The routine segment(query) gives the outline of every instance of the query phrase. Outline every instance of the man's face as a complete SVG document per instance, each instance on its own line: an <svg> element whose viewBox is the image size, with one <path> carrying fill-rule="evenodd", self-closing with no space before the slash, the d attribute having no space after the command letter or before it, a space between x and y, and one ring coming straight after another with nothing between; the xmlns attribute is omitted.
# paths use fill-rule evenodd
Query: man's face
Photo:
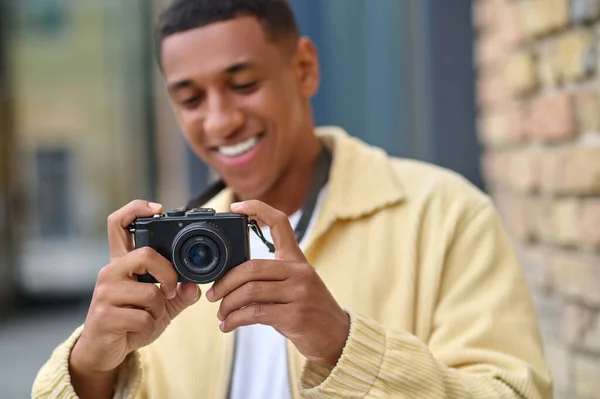
<svg viewBox="0 0 600 399"><path fill-rule="evenodd" d="M310 132L312 124L308 111L308 100L316 90L316 77L310 66L313 48L301 41L297 48L286 49L284 44L276 44L268 39L262 26L254 17L240 17L232 20L210 24L204 27L169 36L163 41L162 56L163 70L176 115L187 140L194 152L215 170L236 191L250 197L258 197L272 187L299 154L295 151Z"/></svg>

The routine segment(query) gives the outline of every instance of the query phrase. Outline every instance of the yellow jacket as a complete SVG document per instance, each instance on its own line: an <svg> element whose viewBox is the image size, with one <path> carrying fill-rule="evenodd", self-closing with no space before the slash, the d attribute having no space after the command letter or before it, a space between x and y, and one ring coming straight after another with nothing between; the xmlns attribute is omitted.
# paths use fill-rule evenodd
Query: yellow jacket
<svg viewBox="0 0 600 399"><path fill-rule="evenodd" d="M351 316L350 335L339 362L332 370L307 363L292 345L288 344L289 373L294 398L552 398L551 382L544 358L535 315L522 273L490 199L456 174L421 162L391 158L379 149L368 146L337 128L318 128L317 133L334 152L328 193L306 244L306 255L338 302ZM220 333L216 316L218 305L203 299L178 316L158 340L128 357L121 369L117 397L140 398L226 398L234 351L234 335ZM38 374L33 387L33 396L40 398L75 398L68 374L68 358L70 350L80 333L82 327L57 348ZM205 206L228 212L233 196L227 188Z"/></svg>

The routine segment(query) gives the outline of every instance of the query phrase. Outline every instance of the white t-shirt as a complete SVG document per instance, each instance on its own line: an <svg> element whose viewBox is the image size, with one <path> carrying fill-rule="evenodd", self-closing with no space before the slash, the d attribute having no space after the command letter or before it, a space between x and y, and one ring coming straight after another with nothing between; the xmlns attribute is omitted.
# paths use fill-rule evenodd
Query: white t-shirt
<svg viewBox="0 0 600 399"><path fill-rule="evenodd" d="M230 393L229 399L284 399L291 398L290 385L287 363L286 338L270 326L260 325L239 327L236 331L236 342ZM255 233L250 232L251 259L273 259L275 254L269 253L268 249ZM313 226L327 189L326 185L320 192L304 238L308 236ZM301 210L288 217L293 228L297 225L301 215ZM269 242L273 242L269 228L265 227L261 229ZM300 247L304 249L301 242Z"/></svg>

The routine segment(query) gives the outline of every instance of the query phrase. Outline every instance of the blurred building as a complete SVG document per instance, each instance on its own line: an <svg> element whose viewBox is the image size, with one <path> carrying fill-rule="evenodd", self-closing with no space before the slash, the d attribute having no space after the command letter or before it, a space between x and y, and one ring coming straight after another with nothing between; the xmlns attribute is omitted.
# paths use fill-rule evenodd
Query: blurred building
<svg viewBox="0 0 600 399"><path fill-rule="evenodd" d="M0 284L0 307L16 294L54 297L90 294L98 271L108 260L105 220L109 214L136 197L160 202L168 208L180 206L206 185L210 175L208 168L188 150L175 122L153 55L152 30L157 11L169 0L87 1L51 0L2 1L1 13L2 113L0 204L1 213ZM323 2L292 0L302 31L312 37L319 48L322 64L323 86L313 103L318 124L338 124L354 135L386 149L390 154L429 160L458 171L480 186L479 155L475 136L471 12L469 4L456 8L441 2L415 0L400 2L352 0L330 0Z"/></svg>
<svg viewBox="0 0 600 399"><path fill-rule="evenodd" d="M555 381L557 398L600 398L600 149L599 56L600 2L596 0L479 0L475 8L475 21L478 31L476 48L480 137L487 149L484 160L486 180L516 244L532 288L546 346L546 352Z"/></svg>
<svg viewBox="0 0 600 399"><path fill-rule="evenodd" d="M98 268L107 263L106 218L113 211L135 198L160 199L171 205L182 203L188 195L180 169L185 169L185 146L168 112L169 106L160 91L161 86L155 71L151 35L154 8L152 3L145 0L99 2L51 0L2 1L1 72L2 114L0 201L0 222L2 238L0 273L4 297L10 291L36 295L73 295L91 291Z"/></svg>

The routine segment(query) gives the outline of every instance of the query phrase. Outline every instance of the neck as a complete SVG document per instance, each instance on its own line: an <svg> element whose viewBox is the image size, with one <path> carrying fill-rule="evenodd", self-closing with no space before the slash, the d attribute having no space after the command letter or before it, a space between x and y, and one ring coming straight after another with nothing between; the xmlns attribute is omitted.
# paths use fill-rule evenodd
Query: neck
<svg viewBox="0 0 600 399"><path fill-rule="evenodd" d="M299 156L291 162L288 168L270 189L255 199L257 199L283 212L288 216L302 208L308 194L317 162L322 150L321 145L317 137L313 136L295 151Z"/></svg>

